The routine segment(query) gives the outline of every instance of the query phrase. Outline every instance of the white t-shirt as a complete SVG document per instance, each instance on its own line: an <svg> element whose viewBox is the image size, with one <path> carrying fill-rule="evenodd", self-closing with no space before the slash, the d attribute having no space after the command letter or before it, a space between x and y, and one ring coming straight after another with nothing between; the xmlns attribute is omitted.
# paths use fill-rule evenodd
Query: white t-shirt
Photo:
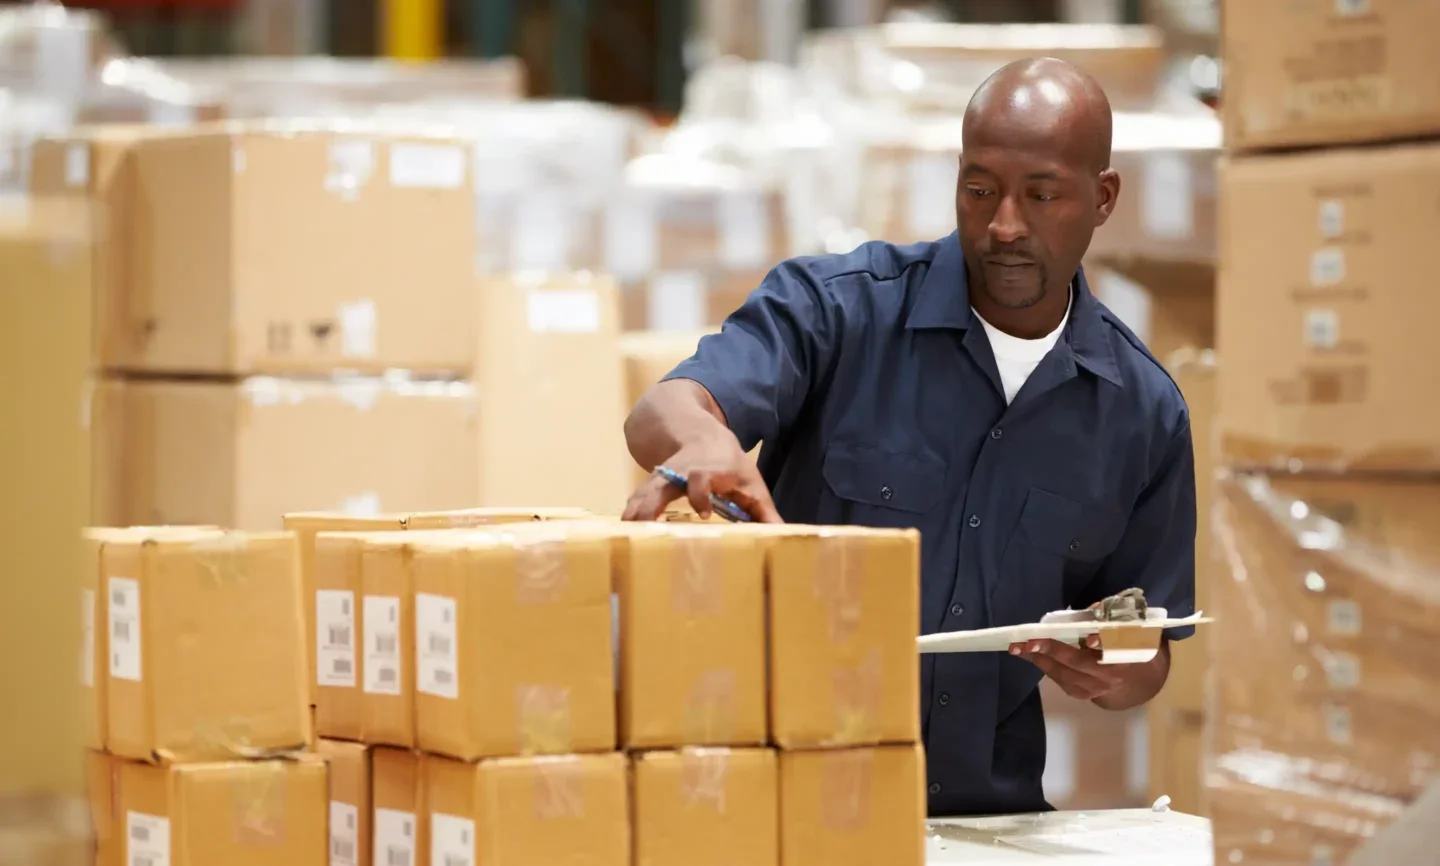
<svg viewBox="0 0 1440 866"><path fill-rule="evenodd" d="M992 325L971 308L985 328L997 365L1007 404L1011 403L1018 392L1043 359L1058 341L1068 320L1073 302L1073 291L1065 313L1058 326L1048 334L1038 339L1022 339L1003 332Z"/></svg>

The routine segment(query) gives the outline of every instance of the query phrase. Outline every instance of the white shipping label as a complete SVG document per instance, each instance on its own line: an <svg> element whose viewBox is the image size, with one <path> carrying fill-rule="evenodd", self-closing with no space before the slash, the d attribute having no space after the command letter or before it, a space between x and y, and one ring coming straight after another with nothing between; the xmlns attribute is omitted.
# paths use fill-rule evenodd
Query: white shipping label
<svg viewBox="0 0 1440 866"><path fill-rule="evenodd" d="M362 626L365 637L364 674L364 692L374 694L401 695L401 669L399 644L400 630L400 600L396 597L366 595L363 601Z"/></svg>
<svg viewBox="0 0 1440 866"><path fill-rule="evenodd" d="M1181 153L1155 153L1145 160L1141 196L1141 217L1142 227L1146 234L1159 239L1174 240L1189 238L1194 232L1194 177L1189 163Z"/></svg>
<svg viewBox="0 0 1440 866"><path fill-rule="evenodd" d="M1352 742L1353 729L1351 713L1347 707L1327 706L1324 710L1324 721L1328 737L1334 743L1340 745L1347 745Z"/></svg>
<svg viewBox="0 0 1440 866"><path fill-rule="evenodd" d="M1317 349L1333 349L1338 345L1340 324L1338 313L1331 309L1315 309L1305 311L1304 322L1304 339L1307 346Z"/></svg>
<svg viewBox="0 0 1440 866"><path fill-rule="evenodd" d="M126 866L170 866L170 820L165 817L154 816L127 810L126 817Z"/></svg>
<svg viewBox="0 0 1440 866"><path fill-rule="evenodd" d="M648 324L650 329L660 331L695 331L703 329L708 318L707 285L704 275L697 271L680 271L657 274L651 282L647 305Z"/></svg>
<svg viewBox="0 0 1440 866"><path fill-rule="evenodd" d="M638 196L624 196L608 204L605 219L605 262L607 270L621 282L647 278L655 268L659 259L656 219L653 202Z"/></svg>
<svg viewBox="0 0 1440 866"><path fill-rule="evenodd" d="M1345 253L1342 248L1331 247L1317 250L1312 254L1310 266L1310 278L1312 285L1319 287L1331 286L1336 285L1344 281L1346 273Z"/></svg>
<svg viewBox="0 0 1440 866"><path fill-rule="evenodd" d="M733 270L755 270L773 264L770 240L773 233L771 216L765 197L754 193L730 193L719 197L717 214L720 233L719 257L722 267Z"/></svg>
<svg viewBox="0 0 1440 866"><path fill-rule="evenodd" d="M535 289L528 291L526 300L528 328L535 333L552 333L585 334L598 332L601 324L601 307L598 293L591 289L559 289L553 290Z"/></svg>
<svg viewBox="0 0 1440 866"><path fill-rule="evenodd" d="M317 686L353 688L356 684L356 670L354 593L347 590L316 590L316 654Z"/></svg>
<svg viewBox="0 0 1440 866"><path fill-rule="evenodd" d="M924 154L912 158L908 164L907 227L916 239L930 239L944 236L954 230L956 222L956 205L955 200L958 176L958 159L956 155L936 154Z"/></svg>
<svg viewBox="0 0 1440 866"><path fill-rule="evenodd" d="M415 598L416 632L417 692L452 699L458 698L457 606L454 598L425 593L417 593Z"/></svg>
<svg viewBox="0 0 1440 866"><path fill-rule="evenodd" d="M466 160L464 151L456 146L407 143L397 143L390 148L390 182L395 188L458 189L465 184Z"/></svg>
<svg viewBox="0 0 1440 866"><path fill-rule="evenodd" d="M341 333L342 355L348 358L372 358L376 352L377 313L373 300L366 299L340 305L338 312Z"/></svg>
<svg viewBox="0 0 1440 866"><path fill-rule="evenodd" d="M83 187L88 186L90 179L90 152L87 145L77 143L69 146L66 151L65 160L65 178L67 186L76 187Z"/></svg>
<svg viewBox="0 0 1440 866"><path fill-rule="evenodd" d="M397 810L376 808L374 814L373 839L373 866L420 866L415 863L416 841L416 817L413 813Z"/></svg>
<svg viewBox="0 0 1440 866"><path fill-rule="evenodd" d="M520 270L562 271L569 268L573 212L562 197L553 192L541 190L522 194L517 202L512 229L512 269Z"/></svg>
<svg viewBox="0 0 1440 866"><path fill-rule="evenodd" d="M95 686L95 656L96 640L95 629L96 591L86 588L82 591L81 606L82 628L81 669L81 682L87 688Z"/></svg>
<svg viewBox="0 0 1440 866"><path fill-rule="evenodd" d="M1344 207L1342 202L1337 200L1326 200L1319 206L1319 228L1322 235L1329 240L1339 237L1344 232Z"/></svg>
<svg viewBox="0 0 1440 866"><path fill-rule="evenodd" d="M1361 666L1359 658L1349 653L1335 653L1325 659L1324 664L1327 680L1331 688L1340 691L1352 691L1358 688L1361 682Z"/></svg>
<svg viewBox="0 0 1440 866"><path fill-rule="evenodd" d="M1362 615L1360 606L1356 601L1345 599L1338 599L1330 602L1328 608L1328 619L1329 629L1332 634L1339 636L1353 637L1360 635L1362 628Z"/></svg>
<svg viewBox="0 0 1440 866"><path fill-rule="evenodd" d="M331 800L330 805L330 866L358 866L359 829L358 824L358 807L339 801Z"/></svg>
<svg viewBox="0 0 1440 866"><path fill-rule="evenodd" d="M137 681L142 679L140 588L137 580L126 578L111 577L108 584L110 675L115 678Z"/></svg>
<svg viewBox="0 0 1440 866"><path fill-rule="evenodd" d="M1370 0L1335 0L1335 7L1337 14L1344 16L1357 16L1369 13L1371 6Z"/></svg>
<svg viewBox="0 0 1440 866"><path fill-rule="evenodd" d="M440 813L432 813L431 836L431 866L475 866L475 826L473 820Z"/></svg>

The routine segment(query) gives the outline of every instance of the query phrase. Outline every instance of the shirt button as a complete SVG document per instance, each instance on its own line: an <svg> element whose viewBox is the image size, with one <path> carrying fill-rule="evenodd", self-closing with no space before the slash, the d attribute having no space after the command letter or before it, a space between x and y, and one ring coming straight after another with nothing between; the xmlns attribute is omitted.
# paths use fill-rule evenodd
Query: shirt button
<svg viewBox="0 0 1440 866"><path fill-rule="evenodd" d="M1003 432L1001 428L995 428L990 431L990 437L994 440L998 440L1002 438Z"/></svg>
<svg viewBox="0 0 1440 866"><path fill-rule="evenodd" d="M882 499L889 501L893 495L893 490L888 486L883 486L880 491Z"/></svg>
<svg viewBox="0 0 1440 866"><path fill-rule="evenodd" d="M940 706L947 706L950 700L950 696L946 693L941 693L938 698L938 702Z"/></svg>
<svg viewBox="0 0 1440 866"><path fill-rule="evenodd" d="M950 614L954 617L959 617L963 616L965 610L963 605L958 603L952 605L950 608Z"/></svg>
<svg viewBox="0 0 1440 866"><path fill-rule="evenodd" d="M1077 551L1080 547L1080 541L1077 539L1071 539L1068 546L1070 551Z"/></svg>
<svg viewBox="0 0 1440 866"><path fill-rule="evenodd" d="M981 524L981 520L978 515L971 515L968 520L969 527L974 528L978 528Z"/></svg>
<svg viewBox="0 0 1440 866"><path fill-rule="evenodd" d="M938 795L941 791L941 785L937 782L931 782L928 789L930 795Z"/></svg>

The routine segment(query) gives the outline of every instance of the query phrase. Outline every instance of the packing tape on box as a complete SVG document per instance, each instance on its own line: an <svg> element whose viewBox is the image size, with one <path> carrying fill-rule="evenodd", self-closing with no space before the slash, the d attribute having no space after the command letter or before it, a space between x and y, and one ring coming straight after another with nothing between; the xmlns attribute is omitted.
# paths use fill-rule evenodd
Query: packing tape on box
<svg viewBox="0 0 1440 866"><path fill-rule="evenodd" d="M680 795L687 805L707 805L720 815L725 815L727 807L726 799L731 751L727 748L685 748L680 751L681 770L680 777Z"/></svg>
<svg viewBox="0 0 1440 866"><path fill-rule="evenodd" d="M862 613L861 595L863 572L863 550L857 550L860 540L859 536L825 532L818 537L817 561L814 589L816 595L828 612L830 640L834 643L844 643L854 636L858 628Z"/></svg>
<svg viewBox="0 0 1440 866"><path fill-rule="evenodd" d="M573 742L572 710L569 690L565 687L529 684L517 686L517 722L521 755L552 755L571 751Z"/></svg>
<svg viewBox="0 0 1440 866"><path fill-rule="evenodd" d="M522 540L513 535L506 535L516 547L516 588L518 601L522 604L547 604L553 602L563 595L568 585L568 576L566 568L566 545L560 537Z"/></svg>
<svg viewBox="0 0 1440 866"><path fill-rule="evenodd" d="M875 743L879 741L878 722L882 698L883 668L879 650L871 650L854 664L837 666L833 674L837 725L834 745L847 745Z"/></svg>
<svg viewBox="0 0 1440 866"><path fill-rule="evenodd" d="M234 813L235 843L244 846L261 846L277 844L283 839L285 828L285 804L286 786L285 767L277 761L246 762L233 768L230 789Z"/></svg>
<svg viewBox="0 0 1440 866"><path fill-rule="evenodd" d="M822 783L820 790L822 819L828 829L851 832L863 828L869 821L873 768L875 752L869 749L858 749L820 753L819 759L823 762Z"/></svg>
<svg viewBox="0 0 1440 866"><path fill-rule="evenodd" d="M702 672L691 685L686 701L684 726L686 743L717 743L731 740L735 729L736 675L733 669L715 669Z"/></svg>
<svg viewBox="0 0 1440 866"><path fill-rule="evenodd" d="M671 541L670 587L672 606L678 614L688 619L722 614L724 608L723 548L719 544L721 537L718 531L706 532L698 528L675 535Z"/></svg>
<svg viewBox="0 0 1440 866"><path fill-rule="evenodd" d="M581 760L575 756L549 756L535 759L534 788L534 805L536 817L546 820L585 818L585 804Z"/></svg>

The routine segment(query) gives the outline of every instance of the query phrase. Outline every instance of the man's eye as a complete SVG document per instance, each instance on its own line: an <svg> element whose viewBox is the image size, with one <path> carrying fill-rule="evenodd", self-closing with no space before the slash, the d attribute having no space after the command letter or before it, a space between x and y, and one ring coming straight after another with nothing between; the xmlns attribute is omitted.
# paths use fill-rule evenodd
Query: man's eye
<svg viewBox="0 0 1440 866"><path fill-rule="evenodd" d="M1038 201L1043 202L1050 202L1055 200L1059 197L1054 194L1050 193L1036 193L1032 196Z"/></svg>
<svg viewBox="0 0 1440 866"><path fill-rule="evenodd" d="M992 194L990 190L978 188L969 188L968 190L971 195L978 198L982 197L986 197Z"/></svg>

